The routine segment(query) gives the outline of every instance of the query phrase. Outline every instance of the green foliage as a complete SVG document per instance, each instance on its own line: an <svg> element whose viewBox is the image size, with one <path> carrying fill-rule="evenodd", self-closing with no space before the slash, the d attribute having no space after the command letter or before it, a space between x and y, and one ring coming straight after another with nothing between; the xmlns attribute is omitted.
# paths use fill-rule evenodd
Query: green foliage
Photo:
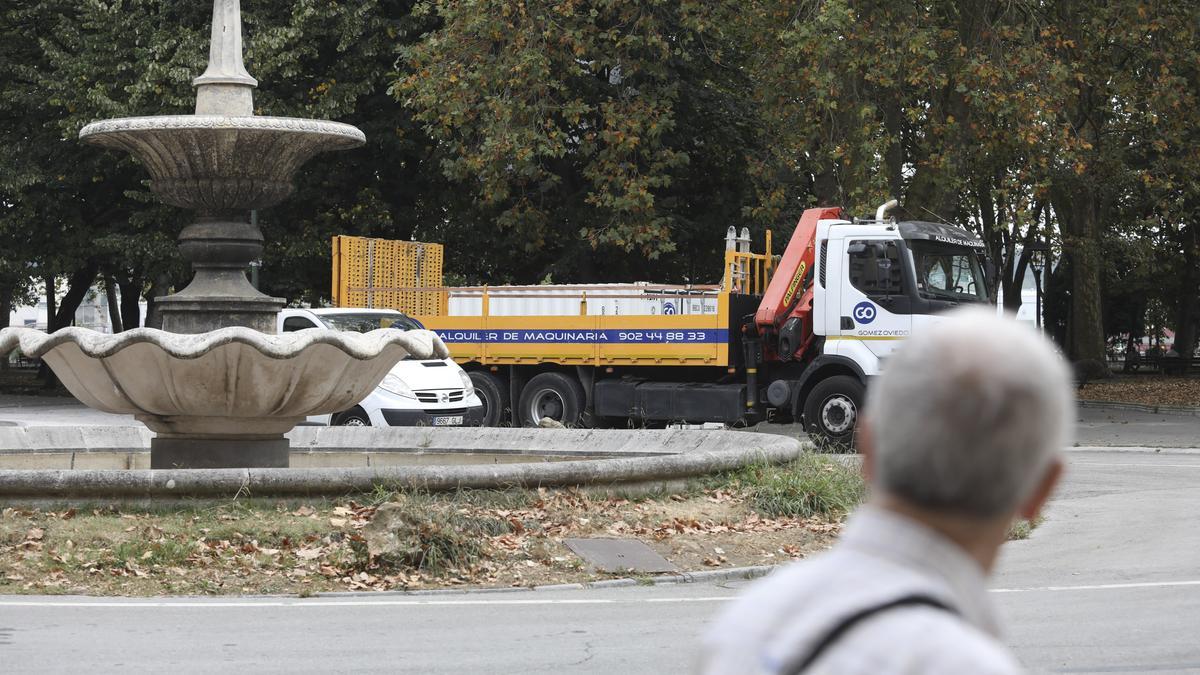
<svg viewBox="0 0 1200 675"><path fill-rule="evenodd" d="M1200 100L1200 6L1193 2L937 0L916 5L874 0L733 1L729 0L368 0L245 3L247 67L263 83L255 98L258 114L342 119L366 130L366 148L315 158L297 178L294 198L259 215L267 240L263 290L295 300L318 301L328 293L329 237L340 233L446 243L449 275L468 283L639 280L711 282L718 276L722 234L731 223L788 234L800 211L813 204L842 205L861 215L889 197L899 197L910 218L953 221L978 230L999 266L996 281L1012 307L1030 263L1020 248L1047 239L1060 262L1046 302L1055 322L1072 318L1067 350L1076 358L1100 358L1105 331L1134 330L1149 299L1164 304L1183 342L1193 341L1200 312ZM27 293L29 272L67 276L93 265L125 287L186 280L172 243L187 214L156 204L134 159L78 144L78 128L96 118L191 112L193 79L204 67L210 4L151 0L95 1L41 0L0 9L0 279L0 296Z"/></svg>
<svg viewBox="0 0 1200 675"><path fill-rule="evenodd" d="M725 27L736 22L736 7L729 3L635 1L582 3L571 0L479 0L456 2L427 0L414 11L438 18L438 28L402 51L402 70L393 90L437 142L442 173L468 191L471 209L503 232L505 249L533 258L521 267L499 268L500 274L528 281L550 274L565 281L620 277L622 260L652 260L670 276L694 278L688 261L671 255L678 251L716 253L723 232L746 202L745 152L760 143L746 95L749 77L737 67L739 45ZM716 255L709 255L712 265L698 273L704 281L718 275ZM478 223L449 223L450 229Z"/></svg>
<svg viewBox="0 0 1200 675"><path fill-rule="evenodd" d="M806 454L788 464L773 466L758 465L749 467L733 474L732 478L736 485L747 492L754 509L768 517L809 517L816 516L839 517L848 513L862 502L866 493L865 483L857 467L826 456Z"/></svg>

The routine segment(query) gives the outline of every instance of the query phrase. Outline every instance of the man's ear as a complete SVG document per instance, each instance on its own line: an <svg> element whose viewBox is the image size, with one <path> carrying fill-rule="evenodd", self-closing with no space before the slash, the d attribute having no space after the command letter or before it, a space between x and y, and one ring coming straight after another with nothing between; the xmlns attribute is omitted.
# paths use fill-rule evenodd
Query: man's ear
<svg viewBox="0 0 1200 675"><path fill-rule="evenodd" d="M1064 466L1060 458L1055 457L1047 468L1043 476L1032 494L1027 498L1018 511L1018 515L1025 520L1034 520L1038 515L1050 497L1063 474Z"/></svg>
<svg viewBox="0 0 1200 675"><path fill-rule="evenodd" d="M875 470L875 457L873 439L873 431L867 418L860 416L855 434L855 446L862 458L861 465L861 472L867 485L871 484Z"/></svg>

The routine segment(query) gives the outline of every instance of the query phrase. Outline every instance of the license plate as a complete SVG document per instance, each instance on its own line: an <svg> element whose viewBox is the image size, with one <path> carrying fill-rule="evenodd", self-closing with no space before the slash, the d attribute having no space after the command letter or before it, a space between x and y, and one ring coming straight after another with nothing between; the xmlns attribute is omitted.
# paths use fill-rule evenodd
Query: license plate
<svg viewBox="0 0 1200 675"><path fill-rule="evenodd" d="M460 426L464 424L464 416L442 416L433 418L433 426Z"/></svg>

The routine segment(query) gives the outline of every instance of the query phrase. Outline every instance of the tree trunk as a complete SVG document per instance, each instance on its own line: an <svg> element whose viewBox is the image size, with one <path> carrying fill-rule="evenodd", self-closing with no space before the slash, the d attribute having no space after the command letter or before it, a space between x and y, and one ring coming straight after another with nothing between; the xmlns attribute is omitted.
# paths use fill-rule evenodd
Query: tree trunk
<svg viewBox="0 0 1200 675"><path fill-rule="evenodd" d="M48 323L47 332L52 333L73 323L75 313L82 302L99 271L99 264L94 261L88 261L83 268L76 270L71 276L68 282L68 290L63 299L61 304L56 307L51 303L55 291L53 277L47 278L47 309ZM43 381L43 389L52 390L58 387L59 381L56 375L43 362L39 374Z"/></svg>
<svg viewBox="0 0 1200 675"><path fill-rule="evenodd" d="M62 328L72 325L77 310L86 296L88 291L95 280L99 269L98 262L90 261L73 273L68 282L68 289L55 313L49 332L53 332Z"/></svg>
<svg viewBox="0 0 1200 675"><path fill-rule="evenodd" d="M123 331L122 323L116 288L116 283L111 275L104 274L104 284L107 307L111 328L113 334L119 333Z"/></svg>
<svg viewBox="0 0 1200 675"><path fill-rule="evenodd" d="M1194 353L1197 339L1197 325L1200 321L1197 310L1200 294L1200 251L1200 237L1195 225L1186 227L1183 233L1183 262L1181 269L1179 293L1175 315L1175 350L1184 358L1191 358Z"/></svg>
<svg viewBox="0 0 1200 675"><path fill-rule="evenodd" d="M0 330L9 327L10 323L10 314L12 310L12 292L6 288L0 291ZM6 371L9 367L9 353L0 354L0 371Z"/></svg>
<svg viewBox="0 0 1200 675"><path fill-rule="evenodd" d="M147 307L145 327L158 329L162 329L162 317L156 299L161 296L166 295L170 287L170 277L166 274L159 274L150 285L144 296L147 301Z"/></svg>
<svg viewBox="0 0 1200 675"><path fill-rule="evenodd" d="M144 284L142 279L132 274L130 278L118 281L120 292L120 312L123 330L130 330L141 326L141 311L140 306L141 294Z"/></svg>
<svg viewBox="0 0 1200 675"><path fill-rule="evenodd" d="M1102 260L1100 238L1099 201L1094 189L1086 184L1077 184L1070 189L1061 191L1055 209L1059 215L1062 228L1064 249L1070 256L1071 266L1069 319L1067 353L1072 361L1092 360L1106 363L1105 338L1101 300L1101 278Z"/></svg>
<svg viewBox="0 0 1200 675"><path fill-rule="evenodd" d="M57 295L56 277L52 274L46 274L43 278L47 309L46 332L53 332L54 319L57 309Z"/></svg>

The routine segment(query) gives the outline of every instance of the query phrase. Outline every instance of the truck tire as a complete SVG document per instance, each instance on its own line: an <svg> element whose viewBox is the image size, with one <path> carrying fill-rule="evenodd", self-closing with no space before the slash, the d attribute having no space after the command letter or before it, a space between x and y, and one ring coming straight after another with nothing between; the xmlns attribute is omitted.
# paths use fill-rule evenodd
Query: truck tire
<svg viewBox="0 0 1200 675"><path fill-rule="evenodd" d="M344 412L335 415L332 421L332 426L364 426L368 427L372 426L370 419L366 412L360 407L356 407Z"/></svg>
<svg viewBox="0 0 1200 675"><path fill-rule="evenodd" d="M863 400L864 388L862 382L853 376L837 375L818 382L808 394L804 402L804 416L805 428L818 448L830 451L846 451L854 448L854 434Z"/></svg>
<svg viewBox="0 0 1200 675"><path fill-rule="evenodd" d="M580 383L574 378L559 372L546 372L533 377L524 387L520 397L519 408L519 416L522 426L535 428L543 417L552 419L567 427L576 427L581 426L585 403L585 393Z"/></svg>
<svg viewBox="0 0 1200 675"><path fill-rule="evenodd" d="M484 406L485 412L480 426L493 427L502 426L508 419L508 411L510 406L508 384L500 378L490 372L477 370L469 373L477 394Z"/></svg>

